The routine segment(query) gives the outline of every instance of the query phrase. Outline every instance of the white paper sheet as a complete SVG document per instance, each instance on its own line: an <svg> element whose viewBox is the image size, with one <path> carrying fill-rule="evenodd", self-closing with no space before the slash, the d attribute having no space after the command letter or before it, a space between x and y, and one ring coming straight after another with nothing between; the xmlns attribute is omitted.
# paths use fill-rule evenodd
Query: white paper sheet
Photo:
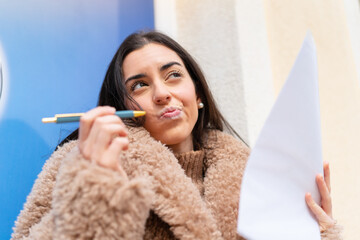
<svg viewBox="0 0 360 240"><path fill-rule="evenodd" d="M322 163L321 137L316 52L315 46L312 36L308 33L289 76L280 93L267 119L251 153L244 175L241 188L238 223L238 233L248 239L263 240L290 240L319 240L320 236L318 224L305 203L305 192L310 192L317 203L320 198L315 180L316 174L323 172Z"/></svg>

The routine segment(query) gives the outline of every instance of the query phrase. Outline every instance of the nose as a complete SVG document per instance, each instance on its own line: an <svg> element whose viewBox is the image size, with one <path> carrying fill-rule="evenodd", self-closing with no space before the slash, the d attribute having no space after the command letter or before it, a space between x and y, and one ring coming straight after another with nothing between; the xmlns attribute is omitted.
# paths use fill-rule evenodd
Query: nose
<svg viewBox="0 0 360 240"><path fill-rule="evenodd" d="M167 87L162 83L160 83L155 85L153 95L153 101L154 103L164 105L170 102L171 98L171 95Z"/></svg>

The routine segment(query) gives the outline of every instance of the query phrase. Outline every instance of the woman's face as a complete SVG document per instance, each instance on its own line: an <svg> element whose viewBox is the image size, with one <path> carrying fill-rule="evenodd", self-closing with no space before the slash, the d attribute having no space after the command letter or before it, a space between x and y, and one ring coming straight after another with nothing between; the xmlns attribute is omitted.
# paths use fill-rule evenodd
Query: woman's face
<svg viewBox="0 0 360 240"><path fill-rule="evenodd" d="M169 147L175 152L183 152L193 150L193 145L191 133L198 118L198 103L201 101L197 97L194 84L181 59L174 51L162 45L154 43L150 43L139 49L130 53L124 60L123 65L123 70L125 83L127 90L133 98L146 112L146 118L144 126L151 135L153 137Z"/></svg>

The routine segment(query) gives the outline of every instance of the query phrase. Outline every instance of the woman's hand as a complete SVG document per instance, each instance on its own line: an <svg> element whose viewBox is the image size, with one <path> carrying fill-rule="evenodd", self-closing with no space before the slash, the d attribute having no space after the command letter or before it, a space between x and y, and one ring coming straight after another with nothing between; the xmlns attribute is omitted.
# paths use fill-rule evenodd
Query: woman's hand
<svg viewBox="0 0 360 240"><path fill-rule="evenodd" d="M84 158L106 168L109 168L119 172L122 175L127 178L126 174L122 168L119 161L119 155L123 150L127 150L129 142L127 136L127 131L126 127L120 118L114 114L116 110L112 107L96 107L83 115L80 120L79 137L79 149Z"/></svg>
<svg viewBox="0 0 360 240"><path fill-rule="evenodd" d="M330 183L330 176L329 163L325 162L323 166L324 168L324 177L320 174L316 175L316 180L320 194L321 198L321 206L318 205L313 199L310 193L305 194L305 199L308 206L317 219L320 227L320 231L323 232L329 228L335 225L336 221L332 217L332 202L330 194L331 190Z"/></svg>

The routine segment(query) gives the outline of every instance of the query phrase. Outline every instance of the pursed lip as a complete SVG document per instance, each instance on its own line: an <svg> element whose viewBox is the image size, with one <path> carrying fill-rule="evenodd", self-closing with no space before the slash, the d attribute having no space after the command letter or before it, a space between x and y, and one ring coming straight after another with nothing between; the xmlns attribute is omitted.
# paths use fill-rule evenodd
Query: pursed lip
<svg viewBox="0 0 360 240"><path fill-rule="evenodd" d="M182 108L178 106L169 106L171 107L167 107L161 110L158 115L160 119L169 118L175 118L179 117L182 111Z"/></svg>

